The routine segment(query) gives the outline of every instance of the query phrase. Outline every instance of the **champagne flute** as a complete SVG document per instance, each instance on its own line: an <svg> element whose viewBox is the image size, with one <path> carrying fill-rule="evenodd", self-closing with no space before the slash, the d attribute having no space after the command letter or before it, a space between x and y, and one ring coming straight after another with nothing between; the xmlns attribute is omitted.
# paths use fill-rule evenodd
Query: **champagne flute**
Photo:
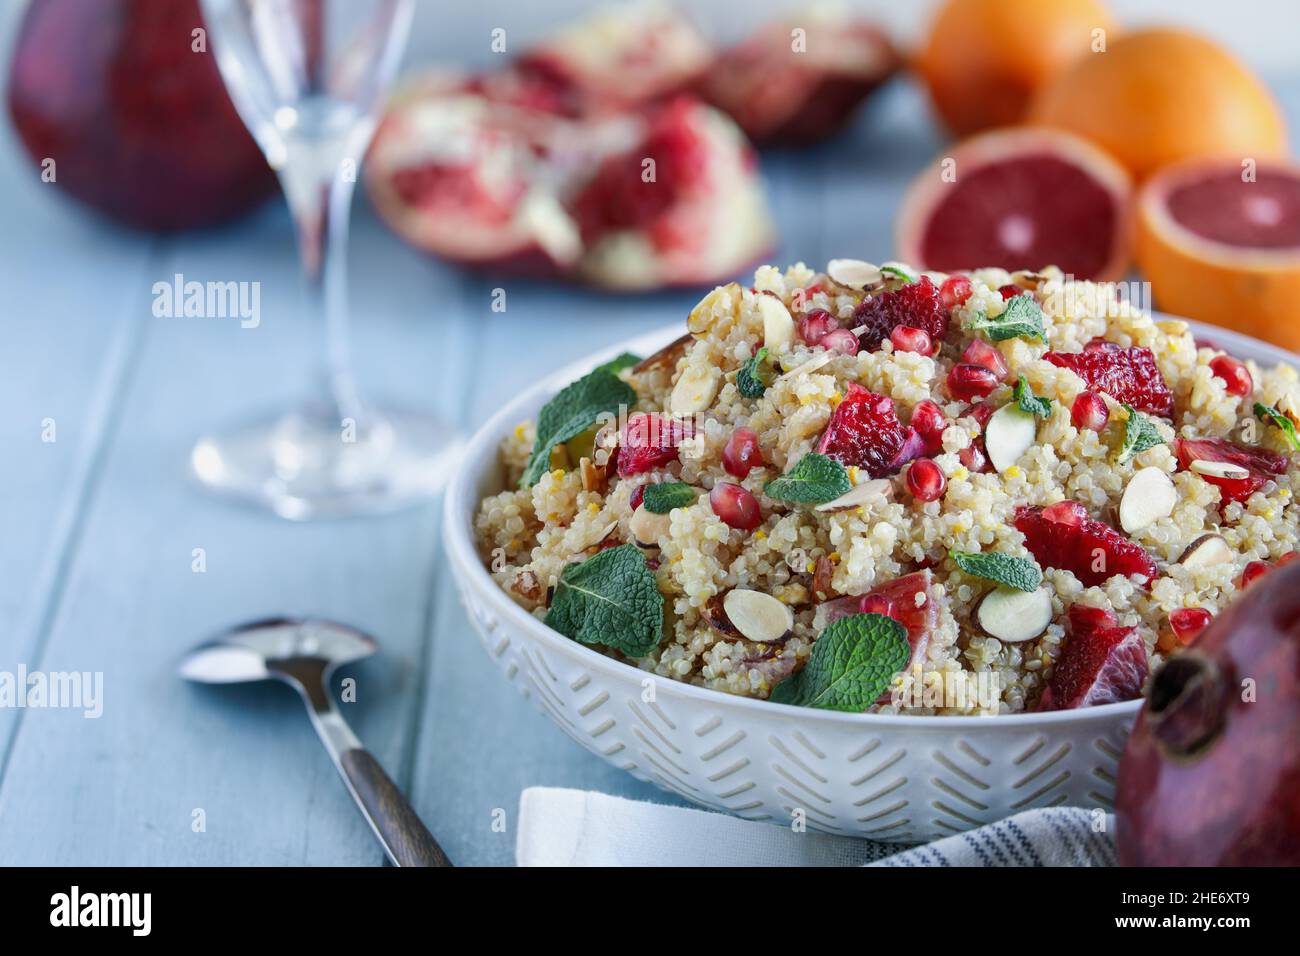
<svg viewBox="0 0 1300 956"><path fill-rule="evenodd" d="M315 392L295 409L231 432L203 437L192 450L191 463L198 478L209 488L254 502L290 519L389 511L431 495L446 477L454 435L436 419L408 412L377 409L360 399L352 374L349 355L346 256L349 211L358 168L375 129L376 119L404 48L412 14L412 0L200 0L217 63L235 107L279 177L295 226L310 308L324 317L324 345Z"/></svg>

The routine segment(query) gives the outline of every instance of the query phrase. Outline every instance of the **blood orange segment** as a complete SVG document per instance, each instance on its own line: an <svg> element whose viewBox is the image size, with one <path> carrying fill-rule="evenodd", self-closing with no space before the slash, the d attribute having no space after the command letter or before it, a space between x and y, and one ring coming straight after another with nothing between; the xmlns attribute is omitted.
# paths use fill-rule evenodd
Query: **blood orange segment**
<svg viewBox="0 0 1300 956"><path fill-rule="evenodd" d="M865 331L859 334L859 346L862 351L875 351L900 326L924 331L929 337L932 344L941 343L948 329L949 319L948 310L943 304L939 288L925 275L918 280L893 291L887 291L865 298L855 309L851 324L854 328L865 327Z"/></svg>
<svg viewBox="0 0 1300 956"><path fill-rule="evenodd" d="M1087 516L1078 505L1067 520L1055 520L1054 511L1033 507L1022 507L1015 513L1014 526L1025 535L1025 544L1041 566L1071 571L1085 586L1101 585L1114 575L1143 575L1148 586L1158 573L1158 567L1149 553L1108 525Z"/></svg>
<svg viewBox="0 0 1300 956"><path fill-rule="evenodd" d="M617 453L617 472L622 479L640 474L665 464L678 460L680 443L694 433L689 422L665 416L639 413L629 416L620 435Z"/></svg>
<svg viewBox="0 0 1300 956"><path fill-rule="evenodd" d="M1006 129L979 135L952 150L915 178L904 200L897 224L898 257L921 267L948 272L978 268L995 263L1010 270L1035 269L1051 264L1081 279L1118 279L1127 268L1131 241L1131 181L1122 167L1095 146L1069 134L1033 129Z"/></svg>
<svg viewBox="0 0 1300 956"><path fill-rule="evenodd" d="M1231 464L1246 469L1250 474L1243 478L1231 478L1200 474L1201 478L1219 488L1223 502L1235 501L1243 502L1262 487L1271 477L1285 474L1288 463L1287 457L1264 449L1241 446L1222 438L1180 439L1173 441L1174 450L1182 470L1189 470L1196 460Z"/></svg>
<svg viewBox="0 0 1300 956"><path fill-rule="evenodd" d="M819 453L835 458L845 465L863 468L873 479L893 474L924 451L925 443L915 430L899 422L892 398L873 393L859 385L850 383L843 399L833 412L817 447Z"/></svg>
<svg viewBox="0 0 1300 956"><path fill-rule="evenodd" d="M1149 668L1144 642L1137 628L1119 626L1113 612L1075 605L1070 608L1066 638L1051 679L1036 708L1041 711L1071 709L1135 699L1140 696Z"/></svg>
<svg viewBox="0 0 1300 956"><path fill-rule="evenodd" d="M1138 410L1169 418L1173 413L1173 395L1164 381L1151 350L1140 347L1124 348L1095 338L1079 353L1048 352L1044 357L1058 367L1069 369L1085 381L1089 388L1105 392L1117 401L1129 404Z"/></svg>
<svg viewBox="0 0 1300 956"><path fill-rule="evenodd" d="M1300 349L1300 323L1294 322L1294 304L1300 297L1300 166L1262 161L1245 168L1237 158L1186 163L1157 173L1142 188L1138 201L1138 259L1161 309L1230 328L1295 350Z"/></svg>
<svg viewBox="0 0 1300 956"><path fill-rule="evenodd" d="M826 603L826 623L854 613L883 613L898 620L906 628L912 653L909 665L924 660L930 637L937 626L941 589L933 587L933 573L927 569L905 575L880 585L862 595L845 596Z"/></svg>

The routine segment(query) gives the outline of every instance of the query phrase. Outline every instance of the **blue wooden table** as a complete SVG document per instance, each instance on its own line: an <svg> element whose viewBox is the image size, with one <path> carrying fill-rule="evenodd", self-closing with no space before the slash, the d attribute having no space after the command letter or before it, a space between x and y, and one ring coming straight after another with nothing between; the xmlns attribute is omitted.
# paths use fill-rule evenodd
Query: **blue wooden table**
<svg viewBox="0 0 1300 956"><path fill-rule="evenodd" d="M0 141L0 249L5 335L0 345L0 442L5 451L0 501L0 670L103 672L103 716L87 720L76 710L0 709L0 864L380 864L381 852L348 798L291 691L278 686L195 688L177 679L174 667L182 651L224 625L270 614L315 614L351 622L379 637L383 653L352 670L359 693L345 713L459 864L509 864L520 790L531 785L572 786L652 799L670 799L581 750L503 681L478 644L454 595L441 549L439 501L382 519L293 524L209 498L187 475L187 452L199 433L288 403L300 389L321 329L303 310L288 217L278 202L231 229L159 240L106 226L54 193L5 130ZM698 292L619 298L558 286L509 281L506 313L491 310L492 281L433 263L392 237L358 198L351 265L357 368L367 392L440 415L467 432L536 373L632 335L683 318ZM823 263L832 254L884 259L892 252L892 217L904 183L940 147L919 94L899 84L838 142L796 154L770 154L763 161L783 241L771 261ZM261 282L263 321L243 330L235 320L154 318L151 285L180 271L187 279ZM1300 126L1300 84L1275 84L1286 96L1293 129ZM492 827L496 810L505 810L506 831ZM207 570L193 570L199 547Z"/></svg>

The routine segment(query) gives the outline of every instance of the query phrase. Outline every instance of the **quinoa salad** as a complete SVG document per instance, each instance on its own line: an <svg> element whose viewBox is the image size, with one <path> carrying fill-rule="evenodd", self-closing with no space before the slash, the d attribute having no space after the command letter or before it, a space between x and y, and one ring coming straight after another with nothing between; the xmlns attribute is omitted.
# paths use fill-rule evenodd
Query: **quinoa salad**
<svg viewBox="0 0 1300 956"><path fill-rule="evenodd" d="M997 714L1082 707L1138 698L1163 662L1189 645L1251 581L1297 556L1297 467L1300 379L1289 365L1266 369L1195 338L1188 324L1143 312L1107 285L1076 281L1049 267L1037 273L985 269L950 275L842 259L825 267L758 268L752 286L733 283L712 290L690 311L683 336L652 356L620 356L567 387L504 440L500 453L508 489L482 500L474 522L481 558L509 597L555 630L648 673L728 693L843 711L922 714Z"/></svg>

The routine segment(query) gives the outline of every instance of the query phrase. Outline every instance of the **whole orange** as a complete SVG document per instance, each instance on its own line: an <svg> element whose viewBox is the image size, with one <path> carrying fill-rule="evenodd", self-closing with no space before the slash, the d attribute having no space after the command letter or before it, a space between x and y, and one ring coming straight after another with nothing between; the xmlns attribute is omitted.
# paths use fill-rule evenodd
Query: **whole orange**
<svg viewBox="0 0 1300 956"><path fill-rule="evenodd" d="M1103 31L1107 41L1113 35L1110 13L1098 0L948 0L935 15L926 39L913 64L924 79L937 112L951 132L962 136L991 127L1021 122L1035 92L1093 48L1096 31Z"/></svg>
<svg viewBox="0 0 1300 956"><path fill-rule="evenodd" d="M1265 158L1283 155L1286 141L1282 116L1267 89L1245 66L1213 41L1177 28L1148 29L1116 38L1105 51L1087 55L1038 93L1030 112L1030 121L1066 129L1093 141L1115 156L1140 180L1162 166L1192 158L1228 154L1241 158Z"/></svg>

